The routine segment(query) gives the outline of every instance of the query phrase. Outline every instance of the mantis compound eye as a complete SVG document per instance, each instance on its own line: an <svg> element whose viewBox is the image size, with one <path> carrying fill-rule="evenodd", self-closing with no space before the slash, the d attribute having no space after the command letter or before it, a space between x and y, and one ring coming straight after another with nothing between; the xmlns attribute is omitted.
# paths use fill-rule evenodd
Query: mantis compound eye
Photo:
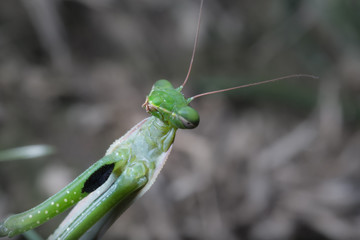
<svg viewBox="0 0 360 240"><path fill-rule="evenodd" d="M186 129L191 129L196 128L199 124L199 116L198 112L194 109L188 106L184 106L186 107L182 107L177 113L177 121L176 121L179 128Z"/></svg>

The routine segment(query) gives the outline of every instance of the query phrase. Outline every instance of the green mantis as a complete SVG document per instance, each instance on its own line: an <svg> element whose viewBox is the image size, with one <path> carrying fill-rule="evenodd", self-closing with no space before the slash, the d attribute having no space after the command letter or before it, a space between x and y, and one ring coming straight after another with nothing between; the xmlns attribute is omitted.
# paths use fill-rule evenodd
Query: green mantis
<svg viewBox="0 0 360 240"><path fill-rule="evenodd" d="M0 225L0 232L2 236L7 235L11 237L36 227L75 204L94 191L100 195L82 211L81 215L77 216L65 230L59 232L53 239L77 239L117 204L124 204L132 201L137 197L142 195L151 186L170 152L177 128L195 128L199 122L199 115L194 109L188 106L191 99L185 99L181 92L182 87L175 88L166 80L159 80L154 85L144 104L145 108L152 116L139 123L121 138L113 143L108 150L105 156L93 165L65 188L38 206L23 213L11 216Z"/></svg>
<svg viewBox="0 0 360 240"><path fill-rule="evenodd" d="M199 125L199 113L189 105L191 101L199 97L211 94L279 80L286 78L306 75L294 75L236 87L200 94L189 98L185 98L182 91L188 79L194 57L199 30L197 30L193 52L188 73L183 84L176 88L167 80L159 80L153 86L143 106L151 116L138 123L123 136L112 144L107 151L104 157L95 163L66 187L56 194L37 206L27 211L9 217L0 223L0 236L7 236L11 237L37 227L74 205L79 203L49 239L78 239L82 236L98 222L103 220L107 221L109 216L113 214L117 216L129 207L134 201L140 197L149 189L156 179L171 151L177 129L193 129ZM199 16L198 29L199 25L203 0L201 0Z"/></svg>

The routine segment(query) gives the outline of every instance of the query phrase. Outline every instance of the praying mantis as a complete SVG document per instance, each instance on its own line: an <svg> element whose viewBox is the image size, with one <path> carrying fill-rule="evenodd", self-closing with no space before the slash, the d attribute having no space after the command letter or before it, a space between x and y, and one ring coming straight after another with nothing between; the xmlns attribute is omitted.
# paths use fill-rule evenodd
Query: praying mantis
<svg viewBox="0 0 360 240"><path fill-rule="evenodd" d="M48 239L79 239L91 229L100 233L102 227L113 221L135 201L143 195L153 184L165 163L172 149L177 129L193 129L199 125L200 118L198 112L188 105L195 99L207 95L272 82L291 77L314 77L306 74L292 75L250 84L199 94L189 98L184 97L182 91L189 78L196 50L203 0L201 0L196 35L189 68L184 82L176 89L168 80L158 80L153 86L143 106L151 116L138 123L123 136L114 142L106 152L105 156L91 166L72 182L60 191L39 205L25 212L10 216L0 223L0 236L7 236L12 237L37 227L74 205L77 204L59 227Z"/></svg>

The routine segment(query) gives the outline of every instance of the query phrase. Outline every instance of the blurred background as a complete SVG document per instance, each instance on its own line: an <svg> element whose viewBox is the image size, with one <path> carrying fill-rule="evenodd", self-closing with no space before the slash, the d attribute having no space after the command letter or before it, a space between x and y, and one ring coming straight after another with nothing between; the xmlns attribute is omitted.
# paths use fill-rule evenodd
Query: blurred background
<svg viewBox="0 0 360 240"><path fill-rule="evenodd" d="M298 73L314 74L320 79L297 78L197 99L191 105L200 112L201 120L198 129L178 131L173 152L156 183L147 194L127 210L102 239L187 240L205 239L254 240L347 240L360 239L360 98L360 1L284 0L279 1L223 0L205 0L198 46L192 73L183 94L189 96L212 90ZM37 159L0 162L0 218L29 209L49 197L68 183L104 154L109 145L139 121L148 116L141 106L155 81L164 77L178 87L185 78L193 47L200 1L196 0L102 0L1 0L0 5L0 149L46 143L57 149L55 154ZM48 236L65 215L64 214L37 229L42 236Z"/></svg>

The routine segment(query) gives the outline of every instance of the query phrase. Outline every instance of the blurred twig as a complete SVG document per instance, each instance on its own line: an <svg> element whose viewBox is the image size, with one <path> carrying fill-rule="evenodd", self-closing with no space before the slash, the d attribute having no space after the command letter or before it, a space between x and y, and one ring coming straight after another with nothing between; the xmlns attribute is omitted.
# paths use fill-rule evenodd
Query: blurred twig
<svg viewBox="0 0 360 240"><path fill-rule="evenodd" d="M50 56L51 61L53 65L57 70L68 71L70 68L72 63L70 50L65 40L64 35L64 29L59 16L57 9L56 1L52 0L21 0L26 8L29 15L32 23L38 34L40 40L43 46Z"/></svg>
<svg viewBox="0 0 360 240"><path fill-rule="evenodd" d="M28 159L32 159L42 157L53 154L55 150L52 146L46 145L28 145L30 146L19 147L0 151L0 162L3 161L23 160Z"/></svg>

